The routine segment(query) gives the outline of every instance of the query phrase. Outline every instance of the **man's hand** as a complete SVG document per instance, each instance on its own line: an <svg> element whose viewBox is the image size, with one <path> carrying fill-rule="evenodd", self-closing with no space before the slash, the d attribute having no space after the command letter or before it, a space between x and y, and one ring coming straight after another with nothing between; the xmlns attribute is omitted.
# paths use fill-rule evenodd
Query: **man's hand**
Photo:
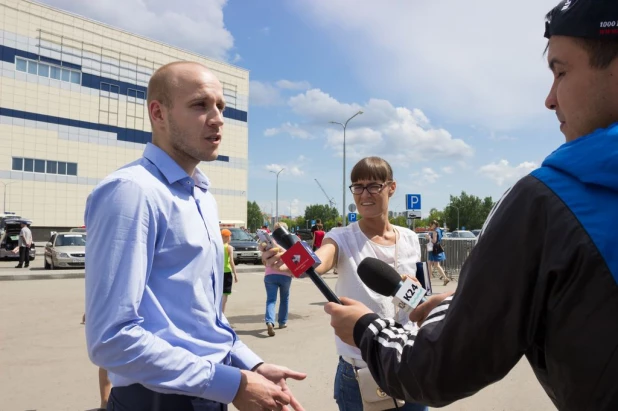
<svg viewBox="0 0 618 411"><path fill-rule="evenodd" d="M290 410L287 406L290 402L290 395L284 392L282 387L272 382L256 372L241 370L241 382L237 394L232 403L237 409L245 411L280 410Z"/></svg>
<svg viewBox="0 0 618 411"><path fill-rule="evenodd" d="M266 363L262 363L255 371L256 372L274 383L281 387L284 394L288 395L290 399L289 404L295 411L304 411L304 409L300 403L296 400L286 382L287 377L297 380L303 380L307 377L305 373L297 372L284 367Z"/></svg>
<svg viewBox="0 0 618 411"><path fill-rule="evenodd" d="M331 315L331 325L334 329L337 336L346 343L352 346L356 346L353 336L354 327L358 320L365 315L372 312L370 309L360 302L344 297L340 297L341 302L345 305L341 305L336 303L329 303L325 305L324 309L327 314Z"/></svg>
<svg viewBox="0 0 618 411"><path fill-rule="evenodd" d="M435 308L441 303L448 297L454 293L454 291L450 292L439 294L434 295L428 298L426 302L419 305L409 314L409 319L414 322L421 326L431 311Z"/></svg>

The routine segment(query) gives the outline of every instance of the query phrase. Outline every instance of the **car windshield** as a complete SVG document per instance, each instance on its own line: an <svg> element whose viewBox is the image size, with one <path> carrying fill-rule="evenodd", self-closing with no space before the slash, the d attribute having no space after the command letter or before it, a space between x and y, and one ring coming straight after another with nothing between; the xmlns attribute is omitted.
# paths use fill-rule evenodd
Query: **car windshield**
<svg viewBox="0 0 618 411"><path fill-rule="evenodd" d="M253 237L252 237L241 229L230 229L231 233L232 233L231 240L234 241L255 241Z"/></svg>
<svg viewBox="0 0 618 411"><path fill-rule="evenodd" d="M461 231L454 233L454 237L461 238L476 238L476 236L472 233L468 231Z"/></svg>
<svg viewBox="0 0 618 411"><path fill-rule="evenodd" d="M55 247L68 246L86 246L86 234L62 234L57 236L55 243Z"/></svg>

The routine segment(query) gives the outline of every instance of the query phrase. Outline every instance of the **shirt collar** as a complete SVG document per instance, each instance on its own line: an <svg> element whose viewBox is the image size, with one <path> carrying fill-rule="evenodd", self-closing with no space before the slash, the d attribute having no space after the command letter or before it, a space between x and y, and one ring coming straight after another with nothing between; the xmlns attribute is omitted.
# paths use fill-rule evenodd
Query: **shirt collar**
<svg viewBox="0 0 618 411"><path fill-rule="evenodd" d="M163 150L157 146L148 142L142 156L155 165L167 180L170 185L180 181L185 181L191 178L197 186L204 190L208 189L210 184L209 180L200 169L196 167L194 175L190 177L182 167L181 167Z"/></svg>

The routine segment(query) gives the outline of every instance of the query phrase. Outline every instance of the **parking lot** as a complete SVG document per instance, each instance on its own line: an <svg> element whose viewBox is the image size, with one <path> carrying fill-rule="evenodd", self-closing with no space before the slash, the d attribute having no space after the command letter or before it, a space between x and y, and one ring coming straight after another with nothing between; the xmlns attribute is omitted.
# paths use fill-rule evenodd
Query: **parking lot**
<svg viewBox="0 0 618 411"><path fill-rule="evenodd" d="M85 349L84 326L80 324L84 305L84 280L80 278L50 280L0 281L0 402L0 411L47 410L91 410L98 406L97 368L89 362ZM263 323L265 299L263 283L263 267L243 264L239 266L239 280L228 303L228 318L241 338L266 360L309 373L306 382L291 382L295 393L307 411L329 411L337 409L332 396L333 380L337 359L328 318L323 312L324 299L308 279L294 281L291 293L289 329L277 330L276 337L268 337ZM449 411L476 410L542 411L555 409L539 386L527 362L522 361L504 380L484 390L475 396L441 409ZM13 276L34 275L52 275L51 271L43 269L43 262L38 255L28 269L14 269L15 261L0 261L0 277L6 280ZM83 276L83 269L53 271L54 276ZM453 288L457 285L452 283L445 287L436 282L435 291ZM325 279L333 288L337 276L328 274Z"/></svg>

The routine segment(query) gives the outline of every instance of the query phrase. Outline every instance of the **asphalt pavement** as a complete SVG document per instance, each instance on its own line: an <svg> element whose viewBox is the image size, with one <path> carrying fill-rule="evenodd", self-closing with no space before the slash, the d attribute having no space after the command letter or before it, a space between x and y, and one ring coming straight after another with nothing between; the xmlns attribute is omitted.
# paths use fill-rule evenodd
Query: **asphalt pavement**
<svg viewBox="0 0 618 411"><path fill-rule="evenodd" d="M43 269L43 262L39 255L30 265L29 269L14 269L16 262L0 262L0 280L27 278L31 281L0 281L0 411L47 410L91 410L98 407L99 399L96 367L90 363L85 349L84 326L80 324L84 308L84 284L83 269L51 271ZM240 338L267 361L287 366L308 373L308 378L302 382L290 382L292 389L307 411L337 411L333 398L333 383L337 360L329 318L323 312L324 299L309 279L294 280L291 292L289 328L276 331L276 337L268 337L264 324L265 293L263 283L263 266L239 265L239 279L228 302L227 316ZM543 411L556 410L540 387L527 362L523 359L507 377L470 398L440 409L451 411L485 411L496 410L519 411ZM434 292L456 288L456 282L442 288L441 282L435 282ZM336 279L336 275L328 274L324 278L333 289Z"/></svg>

